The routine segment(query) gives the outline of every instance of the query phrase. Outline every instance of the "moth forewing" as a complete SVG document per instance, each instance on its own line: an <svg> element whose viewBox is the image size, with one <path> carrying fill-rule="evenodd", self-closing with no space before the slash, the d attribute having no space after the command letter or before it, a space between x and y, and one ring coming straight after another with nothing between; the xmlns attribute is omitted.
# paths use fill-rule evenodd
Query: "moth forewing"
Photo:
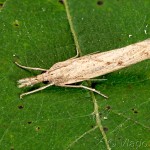
<svg viewBox="0 0 150 150"><path fill-rule="evenodd" d="M150 40L145 40L145 41L134 44L121 48L101 53L94 54L81 57L75 59L69 60L69 64L68 62L66 66L66 62L67 61L61 62L60 61L61 67L57 69L53 69L53 65L50 69L49 76L57 85L61 84L70 84L78 82L99 76L104 75L108 73L113 72L115 71L139 62L150 58ZM56 64L59 66L59 63ZM55 71L50 71L53 70Z"/></svg>
<svg viewBox="0 0 150 150"><path fill-rule="evenodd" d="M69 87L77 87L87 89L102 95L106 97L106 96L92 88L82 86L68 85L74 83L75 83L86 80L106 74L129 66L147 59L150 59L150 39L147 39L147 40L137 43L121 48L116 49L105 52L88 55L86 55L82 57L77 58L69 59L65 61L56 63L48 70L44 73L35 77L28 78L22 79L18 81L20 85L18 86L21 88L27 86L36 84L40 82L46 81L50 82L49 86L53 85ZM48 85L45 86L40 88L40 89L22 94L21 96L27 95L38 91L48 87ZM38 68L34 68L22 66L16 63L19 67L27 69L40 70L46 70L44 69Z"/></svg>

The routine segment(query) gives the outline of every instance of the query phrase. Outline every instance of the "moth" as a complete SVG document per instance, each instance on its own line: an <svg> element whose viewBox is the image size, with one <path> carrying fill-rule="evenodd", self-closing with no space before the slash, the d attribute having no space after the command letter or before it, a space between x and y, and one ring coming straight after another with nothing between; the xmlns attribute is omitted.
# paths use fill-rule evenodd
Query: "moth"
<svg viewBox="0 0 150 150"><path fill-rule="evenodd" d="M71 58L65 61L59 62L55 64L49 69L35 68L23 66L16 62L14 63L20 67L26 69L45 71L45 72L39 75L33 77L27 78L22 79L18 81L18 87L21 88L29 86L32 86L36 84L44 81L48 81L48 84L35 90L24 93L20 95L20 98L24 97L23 96L31 94L37 92L53 85L65 87L79 88L83 88L92 91L101 95L106 98L108 98L108 97L95 89L86 86L80 85L72 85L75 83L91 79L95 77L101 76L129 66L150 58L150 39L148 39L141 42L136 43L125 47L112 50L100 53L91 54L80 57L77 56L73 58Z"/></svg>

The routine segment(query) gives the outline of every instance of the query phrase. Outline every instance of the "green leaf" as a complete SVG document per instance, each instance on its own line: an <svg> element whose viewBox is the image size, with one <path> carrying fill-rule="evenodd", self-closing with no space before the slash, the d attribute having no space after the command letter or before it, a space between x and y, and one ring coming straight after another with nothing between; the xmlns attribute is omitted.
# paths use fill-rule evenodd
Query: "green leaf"
<svg viewBox="0 0 150 150"><path fill-rule="evenodd" d="M16 61L26 66L45 68L49 68L57 62L68 59L76 55L76 47L80 50L81 54L84 55L97 51L106 51L128 45L146 39L150 37L150 1L146 0L129 1L121 0L116 0L112 1L106 0L86 0L82 1L72 0L41 0L31 1L27 0L23 1L16 0L1 1L0 6L0 80L0 107L0 149L56 149L60 150L65 149L72 149L77 150L84 149L88 150L101 149L127 150L132 149L145 150L150 149L150 138L149 133L150 127L150 111L149 107L150 103L150 61L148 60L118 71L97 78L105 78L108 80L98 83L92 83L92 87L109 96L107 100L98 95L83 89L78 89L58 87L54 86L37 93L27 96L22 100L19 99L19 94L37 88L43 84L35 86L31 88L18 89L16 83L19 79L36 75L41 72L23 70L17 67L13 62Z"/></svg>

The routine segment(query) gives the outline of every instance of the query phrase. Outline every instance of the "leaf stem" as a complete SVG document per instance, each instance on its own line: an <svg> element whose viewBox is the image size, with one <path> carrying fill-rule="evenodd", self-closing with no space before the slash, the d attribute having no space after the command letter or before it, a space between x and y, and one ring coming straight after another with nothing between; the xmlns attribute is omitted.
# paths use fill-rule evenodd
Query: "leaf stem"
<svg viewBox="0 0 150 150"><path fill-rule="evenodd" d="M110 146L109 145L109 141L108 143L107 137L104 131L101 121L99 113L99 111L98 107L99 107L97 103L97 101L93 92L91 92L92 97L94 105L94 113L96 117L96 123L99 128L101 132L107 148L107 150L111 150Z"/></svg>
<svg viewBox="0 0 150 150"><path fill-rule="evenodd" d="M77 55L78 53L81 57L82 55L82 54L79 44L77 36L73 26L72 18L70 14L69 8L67 0L64 0L64 3L65 7L68 20L70 26L71 32L72 33L76 48L77 52Z"/></svg>
<svg viewBox="0 0 150 150"><path fill-rule="evenodd" d="M103 129L103 126L102 126L99 114L98 106L97 101L92 91L91 93L94 105L94 113L96 117L96 123L101 132L107 148L107 150L111 150L110 146L109 145L109 141L108 143L107 137ZM77 36L73 26L72 18L70 14L69 8L67 0L64 0L64 4L65 6L66 12L70 27L73 37L77 51L77 53L78 51L81 57L82 55L81 50L79 44ZM90 81L88 81L88 84L90 84Z"/></svg>

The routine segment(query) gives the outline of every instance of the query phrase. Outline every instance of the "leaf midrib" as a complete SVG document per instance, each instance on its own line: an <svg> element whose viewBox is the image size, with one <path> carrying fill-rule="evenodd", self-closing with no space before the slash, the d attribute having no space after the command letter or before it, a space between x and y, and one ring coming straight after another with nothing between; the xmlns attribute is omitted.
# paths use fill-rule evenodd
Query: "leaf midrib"
<svg viewBox="0 0 150 150"><path fill-rule="evenodd" d="M107 148L109 150L111 149L106 135L103 129L103 124L102 126L101 119L99 113L99 107L95 96L93 92L91 91L90 90L91 99L93 100L94 108L93 114L95 115L96 123L96 124L98 127L102 135ZM70 28L74 41L76 49L77 51L78 49L79 55L80 56L82 56L82 51L79 44L76 32L75 33L74 26L72 20L72 18L69 10L69 6L67 0L65 0L64 3L67 16L68 21L70 26ZM91 85L90 81L88 81L88 85Z"/></svg>

